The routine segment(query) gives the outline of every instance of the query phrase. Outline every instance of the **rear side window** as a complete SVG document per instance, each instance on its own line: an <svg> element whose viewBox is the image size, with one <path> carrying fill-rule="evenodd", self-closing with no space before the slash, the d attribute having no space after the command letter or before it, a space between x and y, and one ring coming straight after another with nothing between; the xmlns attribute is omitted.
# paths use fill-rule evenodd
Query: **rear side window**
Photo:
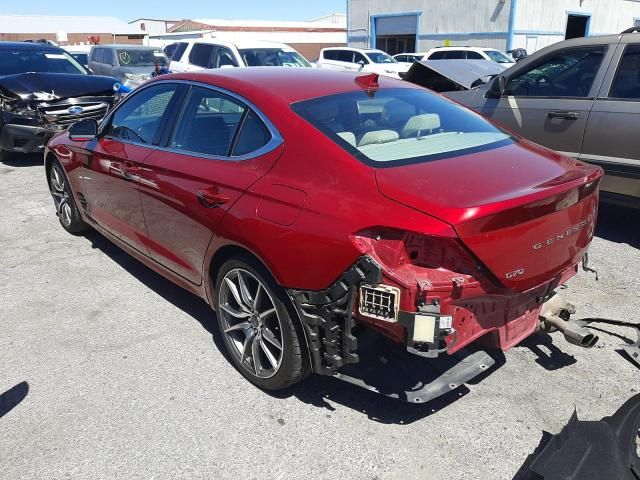
<svg viewBox="0 0 640 480"><path fill-rule="evenodd" d="M205 44L195 43L190 53L189 60L190 63L204 68L210 68L210 64L212 56L214 50L214 46L209 44Z"/></svg>
<svg viewBox="0 0 640 480"><path fill-rule="evenodd" d="M444 55L445 52L439 51L440 52L435 52L431 54L428 58L428 60L440 60L445 58Z"/></svg>
<svg viewBox="0 0 640 480"><path fill-rule="evenodd" d="M230 157L230 150L235 133L246 109L244 105L224 94L210 89L194 86L191 90L186 99L178 119L170 146L172 148L185 151L221 157Z"/></svg>
<svg viewBox="0 0 640 480"><path fill-rule="evenodd" d="M340 61L344 62L353 63L353 52L348 50L339 50L338 53L337 60Z"/></svg>
<svg viewBox="0 0 640 480"><path fill-rule="evenodd" d="M631 44L626 47L624 54L619 66L609 94L609 98L632 99L636 100L640 99L640 44Z"/></svg>
<svg viewBox="0 0 640 480"><path fill-rule="evenodd" d="M104 49L100 48L95 48L92 54L92 61L99 63L103 63L104 59Z"/></svg>
<svg viewBox="0 0 640 480"><path fill-rule="evenodd" d="M337 60L338 58L338 52L335 50L327 50L323 52L323 58L327 60Z"/></svg>
<svg viewBox="0 0 640 480"><path fill-rule="evenodd" d="M246 155L257 150L267 144L271 140L271 135L265 124L261 120L256 113L250 110L247 114L242 126L231 156L239 156Z"/></svg>
<svg viewBox="0 0 640 480"><path fill-rule="evenodd" d="M364 163L377 167L392 166L441 159L493 149L512 143L512 138L480 116L425 89L380 89L371 97L364 91L356 91L303 101L291 105L294 111Z"/></svg>
<svg viewBox="0 0 640 480"><path fill-rule="evenodd" d="M187 43L182 42L177 44L176 43L176 48L172 54L169 58L174 61L180 61L188 45Z"/></svg>
<svg viewBox="0 0 640 480"><path fill-rule="evenodd" d="M506 89L506 94L512 96L561 97L588 97L590 91L603 59L607 46L593 46L561 50L548 56L530 70L509 80Z"/></svg>
<svg viewBox="0 0 640 480"><path fill-rule="evenodd" d="M124 102L114 113L107 131L107 135L113 138L130 141L136 143L151 144L158 133L162 124L161 120L175 92L177 86L173 84L149 86Z"/></svg>

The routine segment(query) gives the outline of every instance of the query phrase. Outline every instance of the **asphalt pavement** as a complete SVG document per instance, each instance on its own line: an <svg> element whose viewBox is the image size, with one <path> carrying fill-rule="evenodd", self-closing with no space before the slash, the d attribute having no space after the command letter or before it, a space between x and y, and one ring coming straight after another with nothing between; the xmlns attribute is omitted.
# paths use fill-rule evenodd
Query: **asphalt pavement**
<svg viewBox="0 0 640 480"><path fill-rule="evenodd" d="M40 158L18 158L0 165L0 479L120 478L191 479L513 479L546 433L558 433L576 409L582 420L595 420L611 414L640 388L640 370L620 353L618 346L636 339L630 329L602 326L600 345L587 351L566 343L558 333L535 336L503 355L496 354L497 364L483 379L428 404L413 405L385 398L331 378L314 376L284 392L271 395L251 385L232 367L222 352L214 315L207 305L146 268L95 232L78 237L67 234L57 222ZM580 273L562 294L578 308L577 317L600 316L640 322L640 213L615 207L601 207L600 221L591 250L591 265L599 271L599 282L592 274Z"/></svg>

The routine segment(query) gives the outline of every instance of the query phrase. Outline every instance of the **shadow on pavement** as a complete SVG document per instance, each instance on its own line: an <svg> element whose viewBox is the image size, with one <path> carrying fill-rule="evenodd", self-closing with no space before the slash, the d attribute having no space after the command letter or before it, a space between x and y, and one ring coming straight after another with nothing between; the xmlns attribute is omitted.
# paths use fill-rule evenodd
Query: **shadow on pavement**
<svg viewBox="0 0 640 480"><path fill-rule="evenodd" d="M29 386L27 382L23 381L1 394L0 395L0 419L19 404L27 395L29 390Z"/></svg>
<svg viewBox="0 0 640 480"><path fill-rule="evenodd" d="M519 348L525 347L532 351L537 357L535 361L547 371L554 371L574 364L577 362L575 358L559 349L553 342L553 338L549 334L540 332L531 336L519 344Z"/></svg>
<svg viewBox="0 0 640 480"><path fill-rule="evenodd" d="M374 393L331 377L312 375L302 382L282 391L265 393L277 398L285 398L293 396L306 403L330 411L336 410L328 400L366 414L368 418L382 423L409 424L435 413L456 401L470 392L469 388L463 385L438 398L424 404L411 404ZM217 327L215 314L203 300L175 285L130 256L110 241L95 231L90 231L84 236L92 243L92 247L100 250L143 284L199 322L203 328L211 334L214 344L227 360L233 365L228 355L222 338ZM490 352L491 357L496 361L494 366L473 379L467 384L476 384L502 366L505 361L502 352ZM401 380L408 389L412 386L407 383L412 376L418 383L425 373L417 369L410 372L402 372ZM428 360L416 357L411 361L426 362L421 365L427 365ZM246 381L238 372L238 381Z"/></svg>
<svg viewBox="0 0 640 480"><path fill-rule="evenodd" d="M0 162L0 166L1 165L12 167L28 167L32 166L43 165L43 155L40 153L34 153L32 154L8 154L9 158L4 160Z"/></svg>
<svg viewBox="0 0 640 480"><path fill-rule="evenodd" d="M602 202L599 204L598 223L596 229L596 236L617 243L624 243L636 248L640 248L640 209L633 209Z"/></svg>

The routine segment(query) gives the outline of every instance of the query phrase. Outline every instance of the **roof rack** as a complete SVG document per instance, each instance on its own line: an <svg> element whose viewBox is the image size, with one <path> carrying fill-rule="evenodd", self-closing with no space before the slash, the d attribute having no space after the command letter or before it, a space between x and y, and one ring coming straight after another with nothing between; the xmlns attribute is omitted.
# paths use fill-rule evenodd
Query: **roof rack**
<svg viewBox="0 0 640 480"><path fill-rule="evenodd" d="M432 48L472 48L472 46L466 45L451 45L447 46L443 45L439 45Z"/></svg>
<svg viewBox="0 0 640 480"><path fill-rule="evenodd" d="M631 27L621 32L621 34L634 33L640 32L640 26L633 26L635 27Z"/></svg>

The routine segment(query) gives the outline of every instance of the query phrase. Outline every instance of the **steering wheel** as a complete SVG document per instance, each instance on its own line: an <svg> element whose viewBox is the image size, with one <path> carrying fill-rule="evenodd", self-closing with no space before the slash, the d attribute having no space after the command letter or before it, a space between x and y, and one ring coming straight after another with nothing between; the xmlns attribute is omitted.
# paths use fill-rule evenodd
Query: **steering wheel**
<svg viewBox="0 0 640 480"><path fill-rule="evenodd" d="M547 85L552 86L553 84L552 80L546 75L542 75L537 78L536 83L538 85Z"/></svg>

